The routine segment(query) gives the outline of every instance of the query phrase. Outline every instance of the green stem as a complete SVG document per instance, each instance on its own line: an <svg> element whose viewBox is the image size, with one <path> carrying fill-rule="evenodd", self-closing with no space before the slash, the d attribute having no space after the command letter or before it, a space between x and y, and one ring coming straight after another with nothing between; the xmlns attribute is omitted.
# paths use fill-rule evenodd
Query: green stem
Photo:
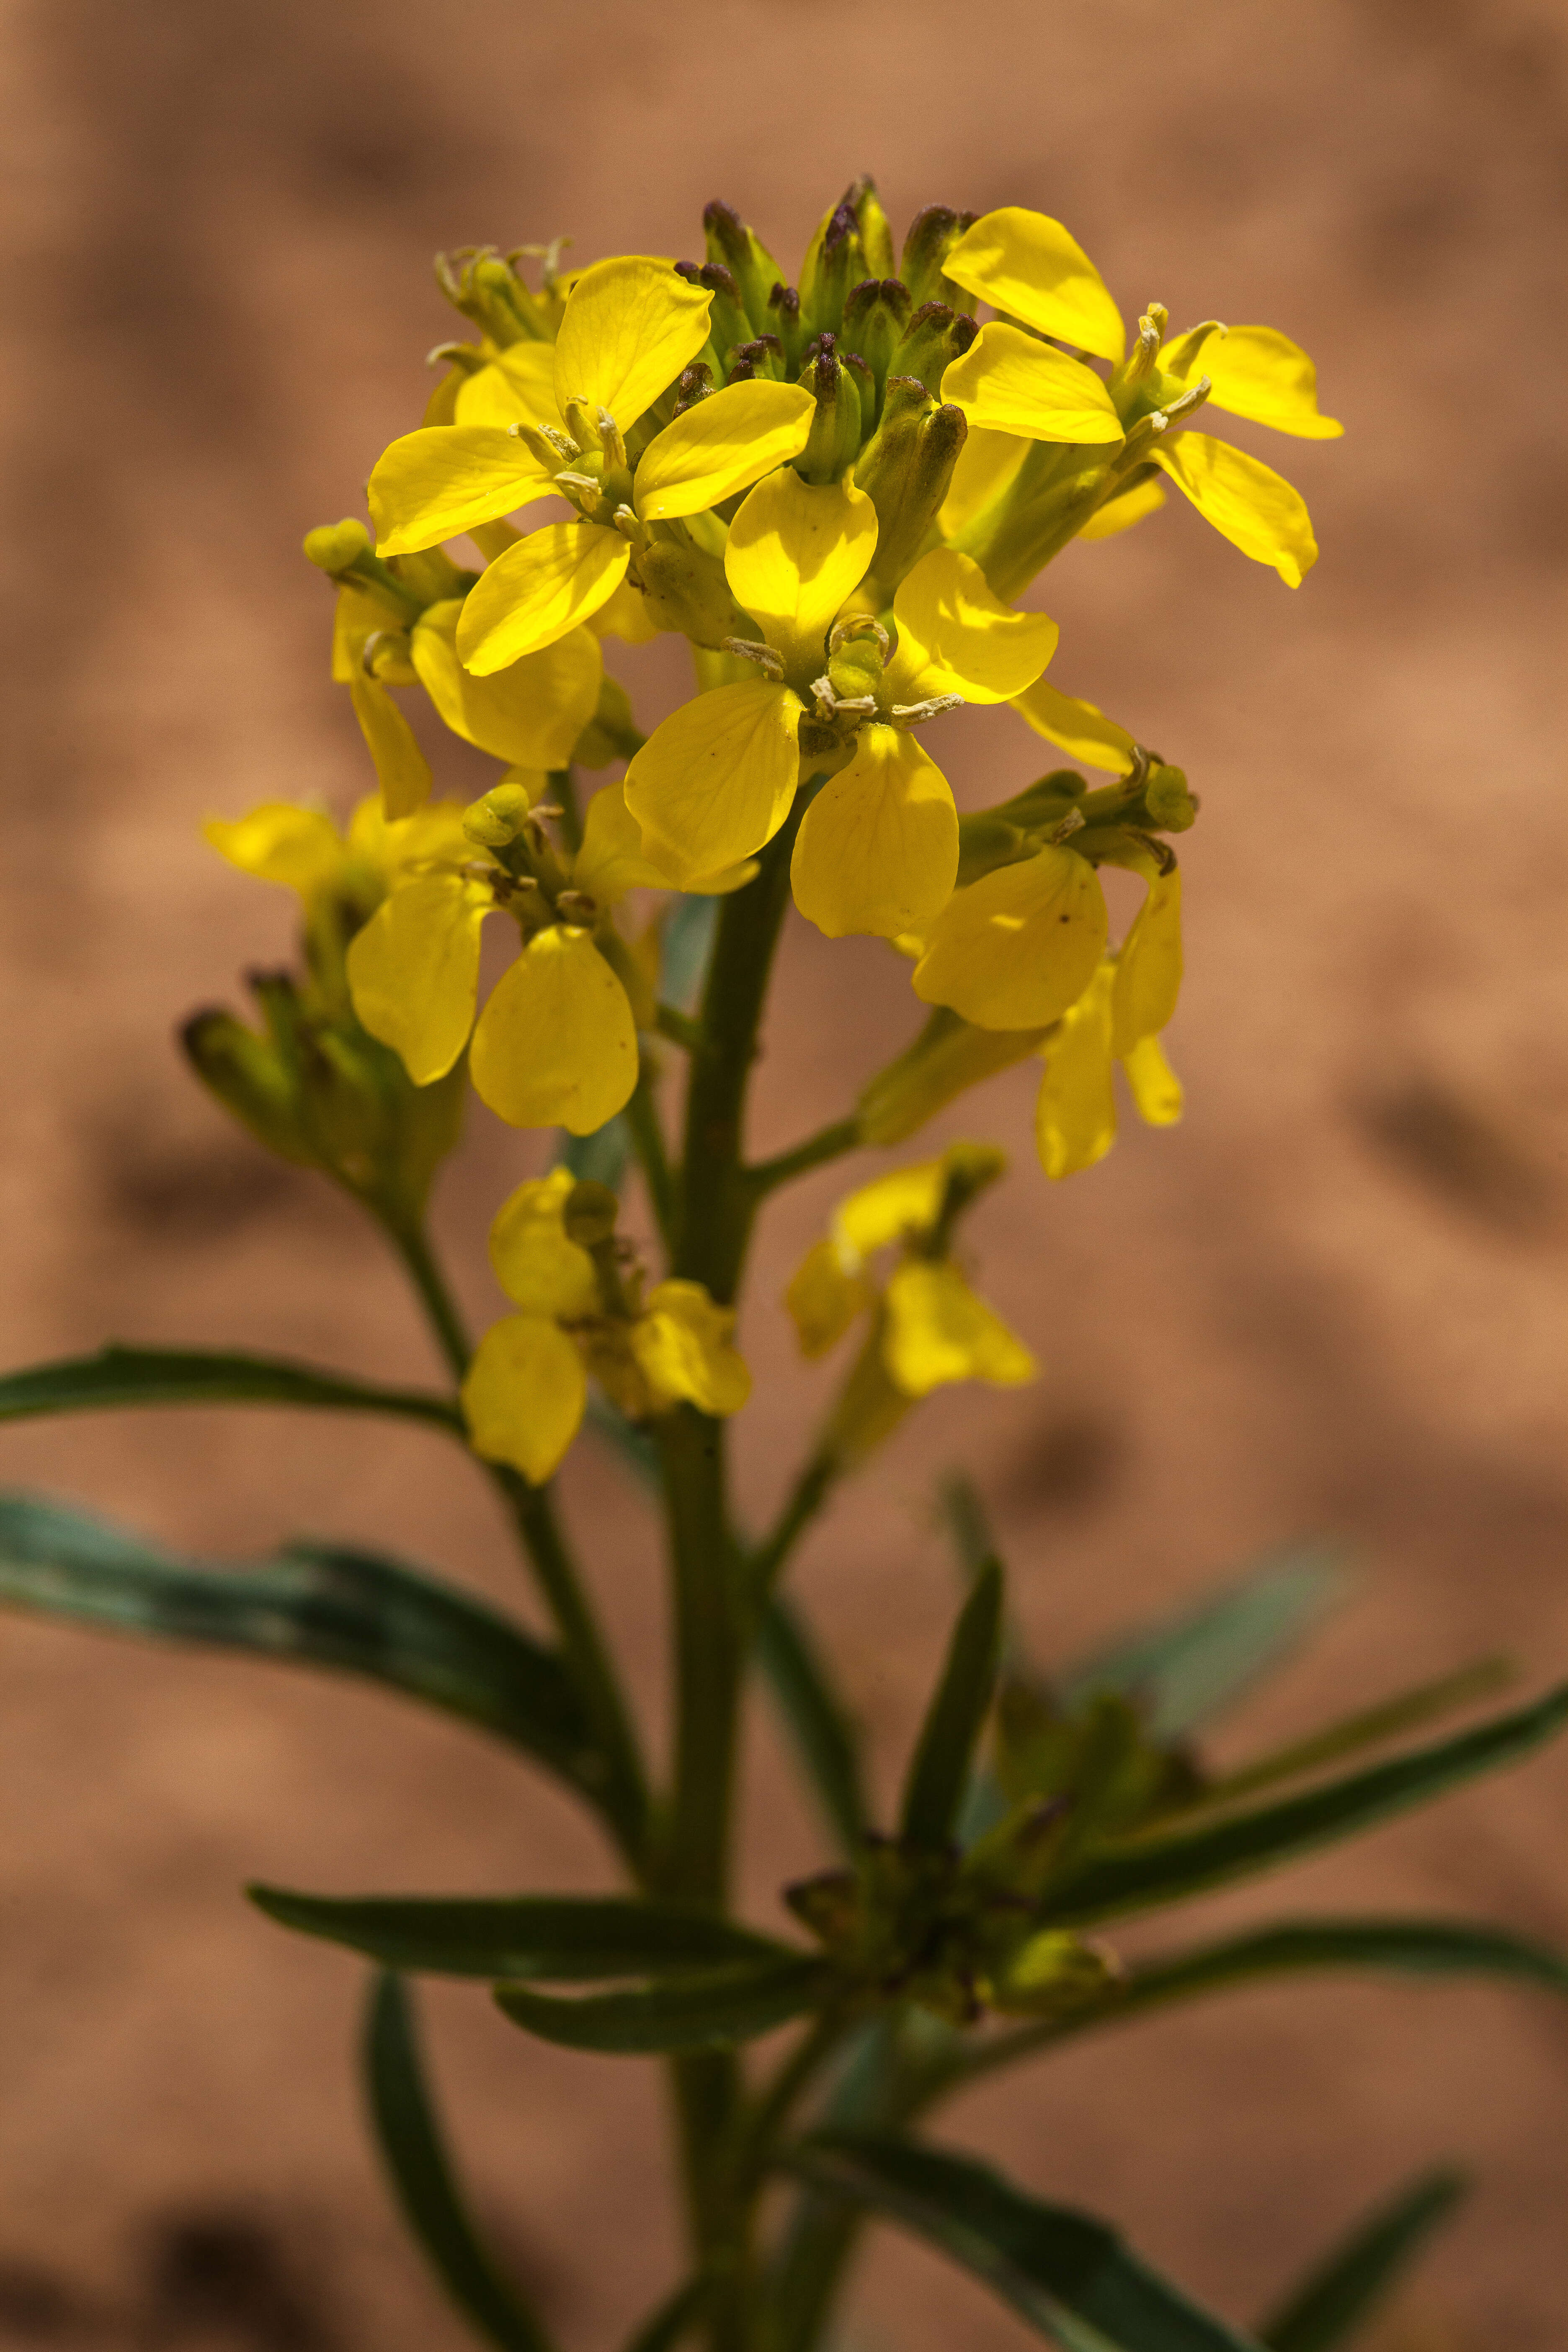
<svg viewBox="0 0 1568 2352"><path fill-rule="evenodd" d="M858 1118L852 1117L828 1125L794 1149L742 1170L743 1180L758 1201L773 1190L795 1177L858 1149L862 1141Z"/></svg>
<svg viewBox="0 0 1568 2352"><path fill-rule="evenodd" d="M658 1108L652 1064L644 1059L636 1087L624 1113L637 1160L643 1173L655 1219L667 1253L672 1248L676 1212L675 1187Z"/></svg>
<svg viewBox="0 0 1568 2352"><path fill-rule="evenodd" d="M561 1641L562 1648L595 1729L605 1768L604 1809L629 1865L639 1877L647 1874L650 1802L638 1746L601 1628L578 1579L547 1488L536 1487L508 1465L485 1462L482 1465L503 1496ZM473 1352L467 1328L423 1226L383 1218L384 1228L407 1271L455 1380L460 1386Z"/></svg>
<svg viewBox="0 0 1568 2352"><path fill-rule="evenodd" d="M749 1599L753 1609L761 1606L771 1591L803 1533L822 1509L843 1466L837 1455L816 1453L802 1469L774 1526L751 1555L748 1566Z"/></svg>
<svg viewBox="0 0 1568 2352"><path fill-rule="evenodd" d="M751 2198L762 2183L778 2137L803 2093L840 2045L848 2026L842 2011L831 2008L821 2012L801 2037L742 2121L729 2162L739 2192Z"/></svg>
<svg viewBox="0 0 1568 2352"><path fill-rule="evenodd" d="M701 1042L701 1024L674 1006L661 1002L656 1006L655 1025L658 1034L688 1052L697 1050Z"/></svg>

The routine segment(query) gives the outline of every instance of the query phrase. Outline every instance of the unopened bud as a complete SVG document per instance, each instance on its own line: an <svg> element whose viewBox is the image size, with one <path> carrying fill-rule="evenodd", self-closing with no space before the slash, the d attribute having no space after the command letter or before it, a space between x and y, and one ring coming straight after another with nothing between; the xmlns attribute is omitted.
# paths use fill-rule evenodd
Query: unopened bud
<svg viewBox="0 0 1568 2352"><path fill-rule="evenodd" d="M679 416L711 394L715 389L711 378L711 371L705 362L698 362L685 369L678 380L673 416Z"/></svg>
<svg viewBox="0 0 1568 2352"><path fill-rule="evenodd" d="M900 267L900 276L916 305L937 299L959 308L964 296L942 273L946 257L978 215L941 205L928 205L916 214L906 236Z"/></svg>
<svg viewBox="0 0 1568 2352"><path fill-rule="evenodd" d="M777 336L770 333L762 335L738 347L731 355L732 364L728 382L758 379L772 381L785 381L786 368L784 346Z"/></svg>
<svg viewBox="0 0 1568 2352"><path fill-rule="evenodd" d="M676 264L677 273L695 287L709 291L712 297L709 316L710 341L721 370L727 369L733 350L752 338L753 328L734 274L721 262L700 266L685 261Z"/></svg>
<svg viewBox="0 0 1568 2352"><path fill-rule="evenodd" d="M1189 789L1184 772L1176 766L1158 762L1151 768L1144 788L1144 802L1151 823L1164 832L1184 832L1195 822L1198 804Z"/></svg>
<svg viewBox="0 0 1568 2352"><path fill-rule="evenodd" d="M464 835L478 845L498 849L510 844L520 836L533 805L528 790L520 783L502 782L469 806L461 819Z"/></svg>
<svg viewBox="0 0 1568 2352"><path fill-rule="evenodd" d="M872 498L878 513L879 537L873 566L873 593L877 606L884 604L921 553L946 495L968 430L963 412L953 404L940 404L917 377L889 377L879 426L857 462L856 483Z"/></svg>
<svg viewBox="0 0 1568 2352"><path fill-rule="evenodd" d="M337 576L348 572L359 558L370 554L373 544L368 530L355 518L346 518L337 524L318 526L306 533L302 544L306 559L327 573Z"/></svg>
<svg viewBox="0 0 1568 2352"><path fill-rule="evenodd" d="M753 331L760 332L769 324L769 298L783 276L776 263L739 215L729 205L714 200L704 208L704 225L709 261L722 264L733 278Z"/></svg>
<svg viewBox="0 0 1568 2352"><path fill-rule="evenodd" d="M816 353L801 373L800 383L813 394L816 404L807 445L795 463L804 480L818 486L837 481L858 457L861 440L861 401L857 378L865 373L863 363L854 370L841 362L832 332L824 332Z"/></svg>
<svg viewBox="0 0 1568 2352"><path fill-rule="evenodd" d="M780 341L785 355L786 375L797 370L808 336L799 292L782 282L776 282L769 295L766 323L769 331Z"/></svg>
<svg viewBox="0 0 1568 2352"><path fill-rule="evenodd" d="M228 1012L216 1008L200 1011L184 1024L179 1034L183 1049L202 1083L267 1149L293 1164L314 1165L314 1155L301 1130L289 1076L274 1042L255 1033Z"/></svg>
<svg viewBox="0 0 1568 2352"><path fill-rule="evenodd" d="M824 218L809 245L801 273L800 292L805 315L813 332L837 331L842 322L846 299L854 286L868 277L878 278L892 274L891 239L872 181L864 176L853 184L837 205Z"/></svg>
<svg viewBox="0 0 1568 2352"><path fill-rule="evenodd" d="M918 378L931 394L940 395L942 378L947 367L968 350L979 331L973 318L942 302L928 301L912 312L905 334L894 351L889 363L892 372L900 376Z"/></svg>
<svg viewBox="0 0 1568 2352"><path fill-rule="evenodd" d="M874 380L875 396L868 425L879 418L892 355L906 332L913 308L908 292L900 280L891 278L884 280L868 279L852 289L845 306L842 341L865 361Z"/></svg>

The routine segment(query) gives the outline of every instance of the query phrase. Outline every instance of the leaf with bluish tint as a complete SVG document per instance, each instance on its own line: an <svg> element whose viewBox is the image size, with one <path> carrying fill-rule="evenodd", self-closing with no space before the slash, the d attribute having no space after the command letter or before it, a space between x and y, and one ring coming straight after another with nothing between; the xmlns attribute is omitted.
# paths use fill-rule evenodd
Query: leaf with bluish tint
<svg viewBox="0 0 1568 2352"><path fill-rule="evenodd" d="M418 1421L459 1436L465 1434L461 1414L454 1402L433 1392L389 1387L282 1359L229 1352L112 1346L90 1356L59 1360L0 1375L0 1420L124 1407L255 1403L388 1414Z"/></svg>
<svg viewBox="0 0 1568 2352"><path fill-rule="evenodd" d="M643 2054L728 2048L767 2032L820 2004L833 1990L833 1974L821 1963L807 1958L793 1958L680 1979L648 1989L577 1997L551 1997L517 1986L502 1986L495 1998L511 2020L540 2037L568 2048L604 2053Z"/></svg>
<svg viewBox="0 0 1568 2352"><path fill-rule="evenodd" d="M929 1707L910 1767L902 1803L900 1834L911 1845L938 1850L952 1839L967 1787L974 1753L993 1697L1000 1658L1004 1580L1000 1563L993 1557L983 1565L954 1628L941 1678Z"/></svg>
<svg viewBox="0 0 1568 2352"><path fill-rule="evenodd" d="M283 1926L349 1947L396 1970L497 1980L529 1979L584 1982L664 1976L795 1957L788 1948L696 1906L620 1897L529 1896L514 1898L321 1897L254 1885L247 1892L262 1911Z"/></svg>

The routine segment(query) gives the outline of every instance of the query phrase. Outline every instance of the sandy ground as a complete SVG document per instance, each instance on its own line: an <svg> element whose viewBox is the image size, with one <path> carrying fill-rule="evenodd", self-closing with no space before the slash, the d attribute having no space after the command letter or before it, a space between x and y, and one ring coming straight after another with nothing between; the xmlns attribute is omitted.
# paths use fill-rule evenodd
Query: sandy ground
<svg viewBox="0 0 1568 2352"><path fill-rule="evenodd" d="M1344 442L1271 448L1312 503L1324 557L1295 597L1180 510L1063 562L1042 593L1064 631L1054 675L1185 761L1205 805L1189 850L1190 982L1172 1040L1192 1101L1179 1131L1126 1136L1107 1167L1051 1191L1030 1163L1028 1080L1005 1077L939 1130L1003 1136L1017 1171L973 1226L987 1286L1040 1350L1037 1388L926 1413L812 1543L800 1572L890 1780L935 1657L953 1588L930 1512L932 1465L967 1454L984 1478L1040 1654L1058 1657L1307 1530L1343 1538L1363 1565L1358 1603L1232 1732L1227 1750L1503 1644L1540 1680L1568 1656L1562 1353L1568 1077L1561 1018L1563 20L1545 0L1315 0L1315 5L770 0L552 12L489 1L63 3L7 12L12 522L3 988L10 1137L0 1175L6 1360L128 1338L243 1342L417 1379L433 1366L397 1282L343 1205L262 1161L189 1085L169 1045L174 1019L287 947L289 911L202 848L196 821L284 793L351 802L365 775L346 706L325 678L326 594L296 552L304 528L353 509L369 463L424 399L423 350L450 330L426 268L437 246L574 234L577 252L695 250L701 201L722 193L791 256L853 170L875 170L897 222L921 202L1028 203L1067 217L1131 308L1278 321L1313 351ZM252 1874L313 1887L560 1888L606 1884L606 1861L562 1799L475 1741L371 1694L8 1622L0 1627L0 2342L401 2351L464 2340L404 2246L361 2137L348 2056L359 1971L265 1925L236 1895ZM1390 2322L1384 2346L1559 2347L1568 2274L1568 2012L1527 1991L1336 1987L1250 1994L1083 2047L954 2113L947 2127L1039 2189L1110 2210L1195 2289L1244 2317L1365 2201L1439 2154L1474 2168L1474 2203ZM436 1442L287 1416L185 1415L30 1426L5 1436L3 1477L77 1495L182 1545L243 1554L299 1528L376 1538L503 1598L517 1581L485 1496ZM430 2000L434 2049L484 2211L572 2346L608 2346L674 2272L653 2072L532 2046L471 1994ZM1420 1905L1568 1939L1561 1754L1215 1913ZM835 948L795 924L759 1095L758 1142L776 1148L832 1110L909 1029L902 972L868 942ZM822 1387L793 1364L774 1298L834 1191L824 1176L769 1217L744 1338L768 1388L740 1432L744 1498L759 1516L781 1489ZM584 1452L565 1475L569 1509L658 1721L661 1615L653 1530L615 1472ZM1022 2329L930 2258L879 2241L854 2306L858 2346L1004 2347ZM438 1218L473 1312L491 1312L484 1226L538 1148L478 1115ZM817 1849L764 1734L752 1771L755 1915ZM942 747L971 801L1023 782L1039 763L1005 721L956 722ZM663 647L626 663L647 723L679 689ZM488 769L451 754L442 781L468 791Z"/></svg>

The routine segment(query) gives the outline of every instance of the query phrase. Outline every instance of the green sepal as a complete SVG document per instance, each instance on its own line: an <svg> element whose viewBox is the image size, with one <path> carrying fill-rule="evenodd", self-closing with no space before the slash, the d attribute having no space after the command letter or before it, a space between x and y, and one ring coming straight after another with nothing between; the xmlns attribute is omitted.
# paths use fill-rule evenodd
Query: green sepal
<svg viewBox="0 0 1568 2352"><path fill-rule="evenodd" d="M283 1926L348 1947L397 1971L486 1979L533 1979L589 1982L669 1975L794 1958L786 1947L696 1906L616 1897L532 1896L513 1898L324 1897L255 1884L246 1891L259 1909Z"/></svg>
<svg viewBox="0 0 1568 2352"><path fill-rule="evenodd" d="M571 1998L542 1995L519 1986L504 1986L494 1995L500 2009L515 2022L542 2039L568 2048L610 2054L649 2054L729 2048L766 2032L821 2005L835 1989L835 1975L826 1965L806 1958L789 1958L700 1974L648 1989Z"/></svg>
<svg viewBox="0 0 1568 2352"><path fill-rule="evenodd" d="M948 2151L897 2137L838 2130L815 2134L786 2155L785 2164L819 2189L850 2198L902 2224L983 2281L1037 2331L1079 2352L1094 2341L1121 2352L1259 2352L1255 2340L1204 2310L1133 2253L1117 2231L1089 2214L1030 2197L988 2167Z"/></svg>
<svg viewBox="0 0 1568 2352"><path fill-rule="evenodd" d="M456 2180L422 2063L413 2011L406 1991L395 1975L382 1975L374 1980L363 2041L363 2077L375 2139L408 2225L456 2305L500 2352L550 2352L550 2338L514 2283L505 2278L476 2231Z"/></svg>
<svg viewBox="0 0 1568 2352"><path fill-rule="evenodd" d="M467 1434L457 1405L433 1391L397 1389L283 1359L226 1351L127 1347L112 1343L91 1356L64 1359L0 1375L0 1420L126 1407L264 1403L303 1408L383 1413L418 1421L461 1437Z"/></svg>
<svg viewBox="0 0 1568 2352"><path fill-rule="evenodd" d="M1272 2352L1333 2352L1357 2331L1467 2193L1470 2183L1464 2172L1439 2167L1423 2174L1365 2219L1289 2295L1258 2329L1260 2340Z"/></svg>

